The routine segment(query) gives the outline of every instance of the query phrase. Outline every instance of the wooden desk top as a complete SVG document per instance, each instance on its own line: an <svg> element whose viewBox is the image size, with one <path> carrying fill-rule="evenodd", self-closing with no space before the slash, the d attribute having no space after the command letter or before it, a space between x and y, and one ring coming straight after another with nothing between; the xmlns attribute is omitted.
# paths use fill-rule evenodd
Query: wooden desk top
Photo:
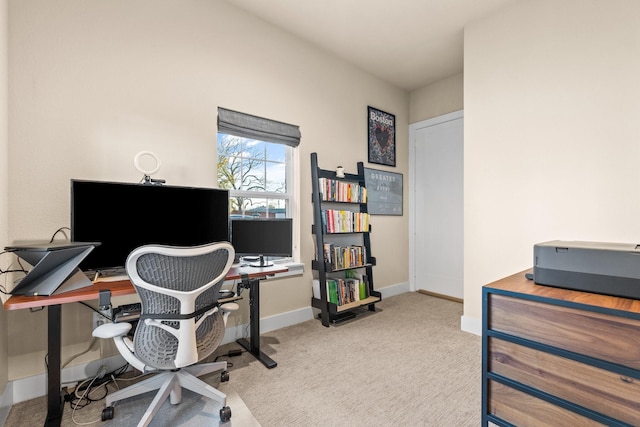
<svg viewBox="0 0 640 427"><path fill-rule="evenodd" d="M566 289L544 285L538 285L534 281L526 279L525 273L532 273L532 268L504 278L486 285L483 287L509 292L565 301L611 309L640 313L640 300L599 294Z"/></svg>
<svg viewBox="0 0 640 427"><path fill-rule="evenodd" d="M76 290L50 296L29 296L13 295L5 301L4 306L5 310L14 310L39 307L98 299L100 290L111 290L111 297L135 294L135 289L128 279L119 281L110 281L96 282L92 285ZM236 280L241 279L243 274L247 274L251 278L257 278L276 275L274 274L279 273L287 272L288 268L285 266L274 265L274 266L261 268L249 267L232 267L229 271L225 280Z"/></svg>

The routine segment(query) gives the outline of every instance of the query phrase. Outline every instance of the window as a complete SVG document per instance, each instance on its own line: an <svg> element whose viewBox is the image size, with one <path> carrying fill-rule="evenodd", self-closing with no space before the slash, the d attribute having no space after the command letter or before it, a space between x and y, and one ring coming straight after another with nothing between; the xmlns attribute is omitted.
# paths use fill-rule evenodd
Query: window
<svg viewBox="0 0 640 427"><path fill-rule="evenodd" d="M236 112L218 107L217 170L218 187L230 190L230 218L260 217L265 218L292 218L294 223L293 242L294 254L298 254L299 229L297 218L299 211L295 198L297 194L294 177L296 158L295 148L300 142L300 133L297 126Z"/></svg>
<svg viewBox="0 0 640 427"><path fill-rule="evenodd" d="M292 148L285 145L219 133L217 142L218 156L218 163L217 174L219 187L230 190L230 213L231 217L291 218L292 185L286 185L291 181L292 171Z"/></svg>

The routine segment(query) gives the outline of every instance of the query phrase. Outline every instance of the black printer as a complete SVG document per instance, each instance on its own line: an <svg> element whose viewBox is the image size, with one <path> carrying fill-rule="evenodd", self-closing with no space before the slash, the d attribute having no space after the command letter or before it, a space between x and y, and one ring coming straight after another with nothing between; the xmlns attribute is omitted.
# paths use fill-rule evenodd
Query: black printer
<svg viewBox="0 0 640 427"><path fill-rule="evenodd" d="M533 280L538 284L616 296L640 299L640 244L569 241L555 240L534 245L534 257Z"/></svg>

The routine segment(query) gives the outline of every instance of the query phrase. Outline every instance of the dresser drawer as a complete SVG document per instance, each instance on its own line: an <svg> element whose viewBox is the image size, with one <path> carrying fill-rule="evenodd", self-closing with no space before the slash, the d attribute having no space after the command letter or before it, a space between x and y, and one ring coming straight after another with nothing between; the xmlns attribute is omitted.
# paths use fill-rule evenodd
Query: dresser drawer
<svg viewBox="0 0 640 427"><path fill-rule="evenodd" d="M488 302L489 306L488 329L505 333L603 360L640 370L640 324L639 320L533 301L490 293Z"/></svg>
<svg viewBox="0 0 640 427"><path fill-rule="evenodd" d="M575 427L604 426L602 424L590 419L547 402L494 381L489 381L488 394L489 413L503 420L519 427L560 426Z"/></svg>
<svg viewBox="0 0 640 427"><path fill-rule="evenodd" d="M640 425L640 380L620 375L606 370L495 338L489 338L489 361L488 371L496 373L510 379L600 413L633 425Z"/></svg>

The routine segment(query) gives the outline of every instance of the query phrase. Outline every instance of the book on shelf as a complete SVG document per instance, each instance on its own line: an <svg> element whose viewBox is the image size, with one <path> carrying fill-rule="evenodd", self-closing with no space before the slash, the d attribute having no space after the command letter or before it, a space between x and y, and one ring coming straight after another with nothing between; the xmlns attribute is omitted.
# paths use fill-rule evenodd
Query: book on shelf
<svg viewBox="0 0 640 427"><path fill-rule="evenodd" d="M338 286L338 282L334 279L327 279L328 295L328 301L337 305L340 305L339 291Z"/></svg>
<svg viewBox="0 0 640 427"><path fill-rule="evenodd" d="M361 300L365 299L369 296L367 290L366 281L366 277L357 270L347 270L345 273L345 277L355 279L358 281L359 289L359 299Z"/></svg>
<svg viewBox="0 0 640 427"><path fill-rule="evenodd" d="M365 265L367 262L366 250L364 246L360 245L342 246L335 245L331 243L325 242L323 245L323 255L322 259L324 263L330 264L332 269L336 270L359 267ZM316 254L316 259L318 259L318 254Z"/></svg>
<svg viewBox="0 0 640 427"><path fill-rule="evenodd" d="M326 288L327 296L327 301L332 302L330 303L338 304L338 290L336 281L332 279L327 279L325 284ZM319 281L318 279L313 279L312 284L313 294L314 298L319 299L321 298L320 292Z"/></svg>
<svg viewBox="0 0 640 427"><path fill-rule="evenodd" d="M322 226L324 233L333 233L364 232L369 231L369 224L370 218L368 213L339 210L326 209L321 211L322 222L323 222Z"/></svg>
<svg viewBox="0 0 640 427"><path fill-rule="evenodd" d="M327 279L328 293L328 301L340 306L360 300L359 293L359 285L356 279L340 278L334 278L330 279Z"/></svg>
<svg viewBox="0 0 640 427"><path fill-rule="evenodd" d="M319 189L322 201L348 202L353 203L366 203L367 199L367 194L366 187L362 186L358 183L341 180L337 180L329 178L319 178Z"/></svg>
<svg viewBox="0 0 640 427"><path fill-rule="evenodd" d="M344 278L328 278L326 281L327 301L336 305L340 306L367 298L366 289L363 290L364 280L355 277L351 278L346 277ZM319 280L315 279L313 281L313 292L314 298L320 299Z"/></svg>
<svg viewBox="0 0 640 427"><path fill-rule="evenodd" d="M325 262L327 263L331 263L332 261L333 244L329 243L324 243L324 250L323 257Z"/></svg>
<svg viewBox="0 0 640 427"><path fill-rule="evenodd" d="M349 246L345 247L341 246L336 246L334 249L334 256L331 261L334 269L343 269L353 267L357 267L365 264L365 251L363 246Z"/></svg>

